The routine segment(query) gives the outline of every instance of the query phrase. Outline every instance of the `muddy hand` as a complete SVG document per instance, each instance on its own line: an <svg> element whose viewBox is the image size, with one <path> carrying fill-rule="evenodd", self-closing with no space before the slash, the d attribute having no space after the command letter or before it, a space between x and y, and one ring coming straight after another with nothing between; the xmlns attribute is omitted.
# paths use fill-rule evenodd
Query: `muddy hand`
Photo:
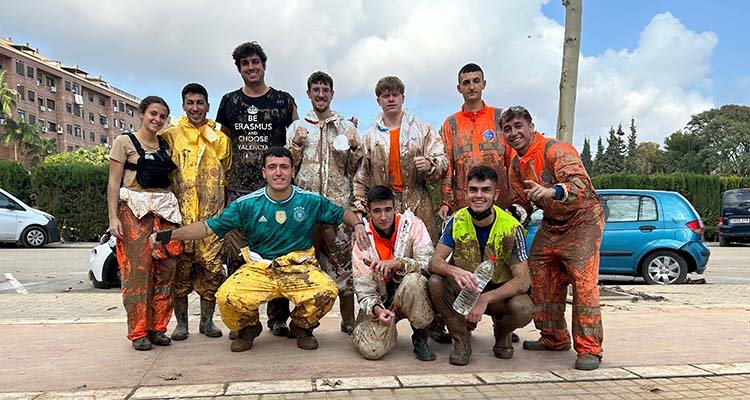
<svg viewBox="0 0 750 400"><path fill-rule="evenodd" d="M554 198L556 192L554 188L546 188L534 181L530 180L525 180L523 184L527 187L524 191L528 200L533 202L537 202L543 199L548 198Z"/></svg>
<svg viewBox="0 0 750 400"><path fill-rule="evenodd" d="M305 127L299 126L295 129L295 134L292 141L297 145L301 147L304 146L305 143L308 136L308 131Z"/></svg>
<svg viewBox="0 0 750 400"><path fill-rule="evenodd" d="M431 169L432 165L430 161L426 158L421 156L418 156L414 158L414 164L418 172L423 172L421 173L427 172Z"/></svg>

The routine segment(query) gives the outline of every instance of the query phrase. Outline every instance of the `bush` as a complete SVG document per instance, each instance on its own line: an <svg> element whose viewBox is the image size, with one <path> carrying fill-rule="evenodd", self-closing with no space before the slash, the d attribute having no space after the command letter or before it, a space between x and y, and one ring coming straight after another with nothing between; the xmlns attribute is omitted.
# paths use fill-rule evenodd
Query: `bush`
<svg viewBox="0 0 750 400"><path fill-rule="evenodd" d="M705 226L705 239L712 241L716 240L718 219L720 211L721 196L726 190L735 188L750 187L750 177L704 175L680 173L647 175L643 174L624 174L620 173L601 175L593 178L592 182L597 189L644 189L674 191L680 193L691 202L700 215Z"/></svg>
<svg viewBox="0 0 750 400"><path fill-rule="evenodd" d="M5 160L0 160L0 188L2 188L21 200L26 203L31 203L31 180L29 172L24 169L22 165L16 162Z"/></svg>
<svg viewBox="0 0 750 400"><path fill-rule="evenodd" d="M57 159L34 167L31 173L31 180L37 206L55 216L61 229L62 234L65 240L76 241L96 241L108 226L106 195L108 176L108 165L97 165L89 161L61 160Z"/></svg>

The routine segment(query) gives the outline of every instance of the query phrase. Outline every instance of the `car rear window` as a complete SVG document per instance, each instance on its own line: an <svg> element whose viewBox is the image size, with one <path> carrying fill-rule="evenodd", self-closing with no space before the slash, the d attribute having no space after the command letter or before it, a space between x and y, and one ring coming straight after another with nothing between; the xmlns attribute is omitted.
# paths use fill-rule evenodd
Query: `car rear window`
<svg viewBox="0 0 750 400"><path fill-rule="evenodd" d="M727 191L724 196L723 207L750 207L750 190L744 190L740 191Z"/></svg>

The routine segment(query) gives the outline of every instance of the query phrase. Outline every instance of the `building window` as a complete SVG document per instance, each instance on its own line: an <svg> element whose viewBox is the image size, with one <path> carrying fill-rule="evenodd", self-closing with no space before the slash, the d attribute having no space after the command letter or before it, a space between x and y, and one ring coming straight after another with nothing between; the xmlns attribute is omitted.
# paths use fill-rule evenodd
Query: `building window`
<svg viewBox="0 0 750 400"><path fill-rule="evenodd" d="M36 124L36 115L34 114L30 114L29 117L29 123L32 124Z"/></svg>
<svg viewBox="0 0 750 400"><path fill-rule="evenodd" d="M33 78L34 78L34 68L30 66L27 66L26 71L27 76Z"/></svg>
<svg viewBox="0 0 750 400"><path fill-rule="evenodd" d="M46 100L47 104L47 109L54 111L55 109L55 101L51 99L48 99Z"/></svg>
<svg viewBox="0 0 750 400"><path fill-rule="evenodd" d="M113 111L118 111L118 109L117 100L113 99L112 102L113 107Z"/></svg>
<svg viewBox="0 0 750 400"><path fill-rule="evenodd" d="M71 82L66 80L64 82L64 87L66 91L71 91Z"/></svg>
<svg viewBox="0 0 750 400"><path fill-rule="evenodd" d="M100 124L104 126L106 126L108 124L108 120L106 116L100 115Z"/></svg>
<svg viewBox="0 0 750 400"><path fill-rule="evenodd" d="M123 128L126 126L125 121L122 119L120 119L120 127Z"/></svg>
<svg viewBox="0 0 750 400"><path fill-rule="evenodd" d="M25 87L22 85L17 85L17 92L21 100L25 100L26 98L26 94Z"/></svg>
<svg viewBox="0 0 750 400"><path fill-rule="evenodd" d="M73 112L76 117L81 117L82 115L82 111L80 105L76 104L74 104L73 107Z"/></svg>
<svg viewBox="0 0 750 400"><path fill-rule="evenodd" d="M108 138L104 136L100 136L100 143L104 145L106 145L108 143L107 139Z"/></svg>
<svg viewBox="0 0 750 400"><path fill-rule="evenodd" d="M46 86L50 87L54 87L56 86L54 78L48 77L50 76L45 76L45 80Z"/></svg>
<svg viewBox="0 0 750 400"><path fill-rule="evenodd" d="M89 112L89 120L91 124L95 123L95 118L93 113Z"/></svg>
<svg viewBox="0 0 750 400"><path fill-rule="evenodd" d="M95 142L95 132L90 132L90 140L93 142Z"/></svg>
<svg viewBox="0 0 750 400"><path fill-rule="evenodd" d="M72 135L73 133L73 126L70 124L66 124L66 131L68 135Z"/></svg>
<svg viewBox="0 0 750 400"><path fill-rule="evenodd" d="M49 131L54 132L57 130L57 124L53 122L48 122Z"/></svg>
<svg viewBox="0 0 750 400"><path fill-rule="evenodd" d="M121 112L125 112L125 103L121 101L119 101L119 111Z"/></svg>
<svg viewBox="0 0 750 400"><path fill-rule="evenodd" d="M93 93L88 92L90 93L88 93L88 98L90 103L93 103L94 99L94 97Z"/></svg>
<svg viewBox="0 0 750 400"><path fill-rule="evenodd" d="M74 82L72 90L74 94L79 94L81 93L79 84Z"/></svg>
<svg viewBox="0 0 750 400"><path fill-rule="evenodd" d="M25 73L25 67L23 62L19 60L17 60L16 63L16 70L17 74L22 75L26 74Z"/></svg>
<svg viewBox="0 0 750 400"><path fill-rule="evenodd" d="M18 116L19 120L24 120L25 122L26 117L25 110L19 109L17 109Z"/></svg>
<svg viewBox="0 0 750 400"><path fill-rule="evenodd" d="M118 126L118 119L114 118L113 119L113 127L117 128Z"/></svg>
<svg viewBox="0 0 750 400"><path fill-rule="evenodd" d="M105 106L106 102L106 100L103 96L99 96L99 102L100 106Z"/></svg>
<svg viewBox="0 0 750 400"><path fill-rule="evenodd" d="M38 97L40 98L37 98L37 101L40 108L44 107L44 99L42 97Z"/></svg>
<svg viewBox="0 0 750 400"><path fill-rule="evenodd" d="M127 115L131 116L132 118L134 115L134 109L129 107L127 109Z"/></svg>
<svg viewBox="0 0 750 400"><path fill-rule="evenodd" d="M75 125L74 130L74 136L80 138L81 136L81 127L77 125Z"/></svg>
<svg viewBox="0 0 750 400"><path fill-rule="evenodd" d="M73 147L72 145L68 145L67 148L67 152L71 152L73 151Z"/></svg>
<svg viewBox="0 0 750 400"><path fill-rule="evenodd" d="M28 99L30 102L34 102L35 100L35 92L33 90L29 90L28 93Z"/></svg>
<svg viewBox="0 0 750 400"><path fill-rule="evenodd" d="M72 104L70 103L66 103L66 112L70 114L71 112L72 114Z"/></svg>

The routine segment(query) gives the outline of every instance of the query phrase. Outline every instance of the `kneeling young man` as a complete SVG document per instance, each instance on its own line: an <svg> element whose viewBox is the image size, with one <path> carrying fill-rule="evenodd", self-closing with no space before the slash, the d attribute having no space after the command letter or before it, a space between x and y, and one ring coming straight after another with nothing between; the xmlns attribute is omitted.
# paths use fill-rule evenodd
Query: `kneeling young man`
<svg viewBox="0 0 750 400"><path fill-rule="evenodd" d="M235 200L218 216L177 229L153 234L150 240L164 243L170 240L196 240L215 234L221 237L234 230L243 230L248 248L242 250L246 263L222 284L216 295L222 319L227 327L238 332L238 338L231 343L231 351L239 352L251 349L255 338L262 332L258 311L259 306L275 298L286 297L296 305L291 314L290 332L296 336L298 347L307 350L317 349L318 343L312 332L320 320L332 307L338 294L337 285L330 277L319 269L312 244L312 232L316 223L338 226L342 222L354 230L355 243L365 249L369 246L364 227L355 214L336 205L324 197L292 186L291 181L294 175L293 158L289 150L281 147L270 147L263 155L263 176L267 183L265 187Z"/></svg>
<svg viewBox="0 0 750 400"><path fill-rule="evenodd" d="M468 206L458 210L448 222L431 260L430 268L433 273L428 284L430 296L435 308L444 318L453 340L453 348L448 362L455 365L467 365L471 355L471 332L485 313L493 319L495 342L493 353L497 358L511 359L514 351L511 340L513 330L527 325L532 320L533 304L527 293L530 285L530 276L526 260L525 233L518 221L509 214L493 204L498 195L497 173L487 166L478 166L471 169L467 177L467 194ZM465 317L454 310L452 306L460 291L465 289L478 292L478 284L474 272L479 264L491 257L495 258L493 276L487 284L473 307ZM446 261L452 252L451 263Z"/></svg>
<svg viewBox="0 0 750 400"><path fill-rule="evenodd" d="M396 322L405 318L409 320L413 331L412 338L413 350L419 360L432 362L436 357L427 345L428 334L425 328L432 322L434 315L427 291L427 280L423 273L427 271L429 261L434 249L424 222L408 210L402 214L396 213L396 199L392 190L385 186L374 186L368 191L367 200L370 218L368 234L372 234L373 243L367 251L355 246L352 257L355 292L360 304L360 322L352 333L353 342L358 352L367 359L379 359L392 349L397 340Z"/></svg>

